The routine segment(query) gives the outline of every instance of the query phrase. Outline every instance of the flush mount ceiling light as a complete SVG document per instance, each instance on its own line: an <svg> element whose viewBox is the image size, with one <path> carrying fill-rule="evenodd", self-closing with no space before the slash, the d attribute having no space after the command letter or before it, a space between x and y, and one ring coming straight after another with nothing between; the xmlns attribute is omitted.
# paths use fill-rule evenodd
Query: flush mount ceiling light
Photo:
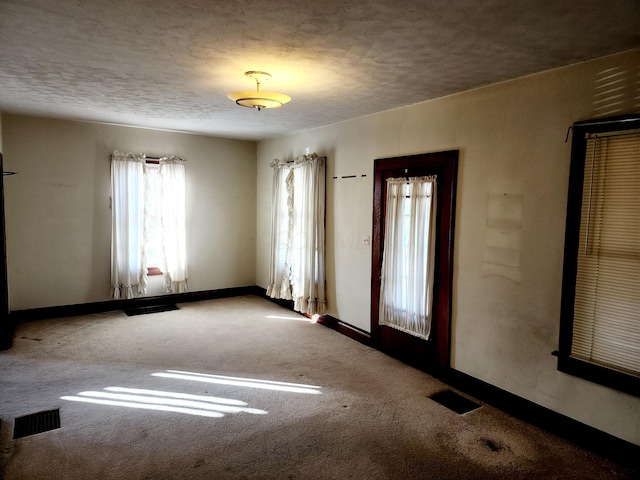
<svg viewBox="0 0 640 480"><path fill-rule="evenodd" d="M245 76L255 79L257 86L257 91L241 91L229 93L227 96L241 106L252 108L256 108L260 111L264 108L278 108L292 99L288 96L283 94L272 92L265 92L261 90L262 82L271 79L270 73L259 71L246 71Z"/></svg>

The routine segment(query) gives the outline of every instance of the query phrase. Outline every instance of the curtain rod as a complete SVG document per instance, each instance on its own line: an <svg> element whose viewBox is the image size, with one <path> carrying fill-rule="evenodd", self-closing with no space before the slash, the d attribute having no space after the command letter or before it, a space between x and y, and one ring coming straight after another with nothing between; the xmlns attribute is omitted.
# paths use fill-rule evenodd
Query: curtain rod
<svg viewBox="0 0 640 480"><path fill-rule="evenodd" d="M607 120L590 120L586 121L576 122L568 127L565 142L565 144L568 140L569 134L571 130L575 127L591 126L612 124L613 123L617 123L617 124L629 122L636 122L640 121L640 117L636 116L630 117L624 117L614 118Z"/></svg>
<svg viewBox="0 0 640 480"><path fill-rule="evenodd" d="M615 119L596 121L589 121L575 122L570 128L577 126L584 126L601 125L613 123L617 123L639 121L640 118L636 116L632 117L626 117Z"/></svg>
<svg viewBox="0 0 640 480"><path fill-rule="evenodd" d="M168 156L160 156L162 157L156 156L149 156L145 155L145 159L150 160L154 160L158 161L164 158L168 158ZM177 158L181 161L187 161L179 157L175 157Z"/></svg>
<svg viewBox="0 0 640 480"><path fill-rule="evenodd" d="M159 156L151 155L147 155L143 153L137 154L127 153L123 153L123 155L143 155L146 161L157 162L158 162L163 159L172 157L176 158L180 161L186 162L187 160L180 157L178 157L174 155L167 155ZM120 154L121 152L115 151Z"/></svg>

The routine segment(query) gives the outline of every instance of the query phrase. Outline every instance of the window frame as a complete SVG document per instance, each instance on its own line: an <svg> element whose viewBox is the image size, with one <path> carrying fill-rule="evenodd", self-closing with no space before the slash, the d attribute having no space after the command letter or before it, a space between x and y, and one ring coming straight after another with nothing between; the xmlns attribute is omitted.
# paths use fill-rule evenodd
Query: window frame
<svg viewBox="0 0 640 480"><path fill-rule="evenodd" d="M636 129L640 128L640 113L626 116L577 122L572 127L573 132L566 219L562 289L559 346L557 367L559 371L591 381L636 396L640 396L640 377L575 358L571 356L573 336L574 303L575 299L579 241L583 195L584 174L586 161L587 135Z"/></svg>

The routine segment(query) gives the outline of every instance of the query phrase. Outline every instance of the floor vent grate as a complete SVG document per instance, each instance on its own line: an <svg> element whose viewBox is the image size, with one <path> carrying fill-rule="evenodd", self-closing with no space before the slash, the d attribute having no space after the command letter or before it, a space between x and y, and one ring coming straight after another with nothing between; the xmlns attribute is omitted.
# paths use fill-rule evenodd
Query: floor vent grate
<svg viewBox="0 0 640 480"><path fill-rule="evenodd" d="M174 304L168 304L166 305L160 305L152 306L140 307L129 309L124 310L125 314L129 316L141 315L146 314L157 313L176 310L180 308Z"/></svg>
<svg viewBox="0 0 640 480"><path fill-rule="evenodd" d="M481 405L474 402L451 390L445 390L428 397L440 404L459 414L463 414L479 408Z"/></svg>
<svg viewBox="0 0 640 480"><path fill-rule="evenodd" d="M59 409L54 409L56 410L44 411L16 418L15 422L13 439L16 439L60 428L60 418Z"/></svg>

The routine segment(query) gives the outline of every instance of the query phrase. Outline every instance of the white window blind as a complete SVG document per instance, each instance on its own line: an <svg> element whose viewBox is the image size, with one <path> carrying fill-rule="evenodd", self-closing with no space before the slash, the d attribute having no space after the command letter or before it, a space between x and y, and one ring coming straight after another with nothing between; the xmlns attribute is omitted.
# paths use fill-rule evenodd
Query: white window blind
<svg viewBox="0 0 640 480"><path fill-rule="evenodd" d="M588 137L586 145L585 166L574 312L573 335L571 354L575 358L635 375L640 377L640 131L625 132Z"/></svg>

